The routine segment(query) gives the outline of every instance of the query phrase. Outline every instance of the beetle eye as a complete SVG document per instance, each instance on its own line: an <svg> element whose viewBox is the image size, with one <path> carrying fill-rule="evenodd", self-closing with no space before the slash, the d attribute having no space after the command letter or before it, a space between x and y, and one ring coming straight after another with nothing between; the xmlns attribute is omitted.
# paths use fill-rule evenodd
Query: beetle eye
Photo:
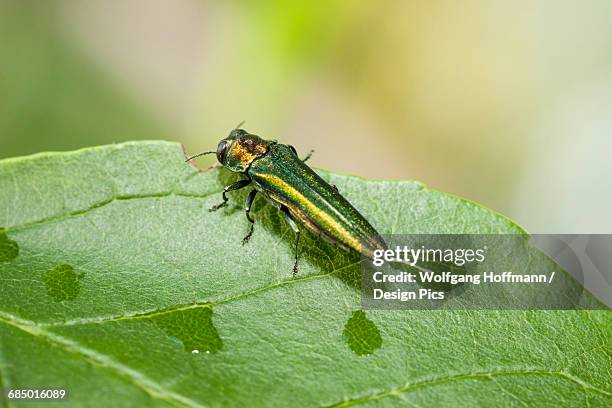
<svg viewBox="0 0 612 408"><path fill-rule="evenodd" d="M217 148L217 153L216 151L217 158L220 163L223 163L225 158L227 147L227 142L224 140L219 143L219 144Z"/></svg>
<svg viewBox="0 0 612 408"><path fill-rule="evenodd" d="M296 156L298 155L296 150L292 145L288 145L288 146L291 150Z"/></svg>

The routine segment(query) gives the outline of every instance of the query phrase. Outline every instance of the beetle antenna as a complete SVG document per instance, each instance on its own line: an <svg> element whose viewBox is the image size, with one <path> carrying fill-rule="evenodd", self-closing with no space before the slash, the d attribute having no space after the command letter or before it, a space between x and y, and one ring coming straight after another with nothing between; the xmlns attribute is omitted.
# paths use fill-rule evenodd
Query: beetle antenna
<svg viewBox="0 0 612 408"><path fill-rule="evenodd" d="M246 123L246 120L244 120L240 122L235 128L235 129L239 129L240 127Z"/></svg>
<svg viewBox="0 0 612 408"><path fill-rule="evenodd" d="M194 159L195 158L205 155L210 154L216 154L216 152L214 151L210 151L208 152L203 152L189 157L184 161L187 162L188 162Z"/></svg>

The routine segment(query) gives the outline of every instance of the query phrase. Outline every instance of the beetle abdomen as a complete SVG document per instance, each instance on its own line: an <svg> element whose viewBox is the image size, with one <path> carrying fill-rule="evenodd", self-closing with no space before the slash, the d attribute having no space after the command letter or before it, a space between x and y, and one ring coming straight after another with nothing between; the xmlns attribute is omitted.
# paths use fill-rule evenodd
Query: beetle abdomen
<svg viewBox="0 0 612 408"><path fill-rule="evenodd" d="M291 215L309 230L344 248L351 248L371 259L374 250L387 248L385 242L365 218L343 197L330 185L299 159L287 145L273 144L266 155L254 161L248 170L248 174L258 190L269 199L288 208Z"/></svg>

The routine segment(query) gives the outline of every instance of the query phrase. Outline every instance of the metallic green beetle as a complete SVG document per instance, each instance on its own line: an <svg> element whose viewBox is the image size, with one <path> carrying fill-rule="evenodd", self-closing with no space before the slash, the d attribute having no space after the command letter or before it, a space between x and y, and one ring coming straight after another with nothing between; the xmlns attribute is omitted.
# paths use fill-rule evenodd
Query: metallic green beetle
<svg viewBox="0 0 612 408"><path fill-rule="evenodd" d="M243 240L243 244L249 240L253 232L254 222L250 215L250 210L258 192L283 213L287 222L295 234L295 256L293 275L297 274L298 256L298 248L300 233L297 223L329 242L345 250L352 249L371 259L375 250L386 248L386 244L379 234L363 216L341 195L336 187L327 183L305 163L310 154L303 160L299 158L294 147L263 139L236 127L227 137L219 142L216 152L205 152L189 157L187 161L206 154L216 154L219 163L231 171L243 174L246 178L225 187L222 194L223 202L210 208L211 212L227 205L228 199L226 195L229 191L237 190L253 184L254 188L247 196L245 204L246 217L251 224L249 232Z"/></svg>

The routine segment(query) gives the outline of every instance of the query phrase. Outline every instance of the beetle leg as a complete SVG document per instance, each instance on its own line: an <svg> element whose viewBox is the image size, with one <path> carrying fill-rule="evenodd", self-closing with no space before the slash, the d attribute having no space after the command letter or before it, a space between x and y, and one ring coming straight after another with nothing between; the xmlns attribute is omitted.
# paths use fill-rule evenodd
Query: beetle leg
<svg viewBox="0 0 612 408"><path fill-rule="evenodd" d="M226 206L227 204L228 199L226 195L227 192L240 189L245 187L251 183L251 179L246 179L244 180L240 180L236 182L225 187L224 187L222 196L223 198L223 202L219 204L215 205L208 210L210 211L215 211L222 207Z"/></svg>
<svg viewBox="0 0 612 408"><path fill-rule="evenodd" d="M339 191L336 185L335 184L331 184L332 188L337 192L339 192Z"/></svg>
<svg viewBox="0 0 612 408"><path fill-rule="evenodd" d="M304 159L302 159L302 162L305 162L310 159L312 155L314 152L314 150L310 150L310 151Z"/></svg>
<svg viewBox="0 0 612 408"><path fill-rule="evenodd" d="M280 209L284 214L286 221L295 234L295 240L294 244L295 248L295 254L293 272L293 276L294 278L298 271L298 247L300 235L300 231L296 223L289 212L288 208L284 206Z"/></svg>
<svg viewBox="0 0 612 408"><path fill-rule="evenodd" d="M242 240L243 245L247 243L253 234L254 226L255 221L251 218L250 213L251 208L257 193L257 190L253 189L248 195L245 202L245 214L247 218L250 223L250 229L247 235Z"/></svg>

